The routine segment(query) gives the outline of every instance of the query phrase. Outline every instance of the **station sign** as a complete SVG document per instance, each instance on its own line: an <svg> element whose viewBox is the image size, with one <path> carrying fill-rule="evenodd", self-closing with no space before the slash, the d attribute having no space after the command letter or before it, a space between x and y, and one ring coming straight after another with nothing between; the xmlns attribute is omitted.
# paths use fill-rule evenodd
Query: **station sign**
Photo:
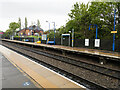
<svg viewBox="0 0 120 90"><path fill-rule="evenodd" d="M95 47L100 47L100 39L95 39Z"/></svg>
<svg viewBox="0 0 120 90"><path fill-rule="evenodd" d="M29 31L28 33L28 37L30 35Z"/></svg>
<svg viewBox="0 0 120 90"><path fill-rule="evenodd" d="M111 33L117 33L117 31L111 31Z"/></svg>
<svg viewBox="0 0 120 90"><path fill-rule="evenodd" d="M89 46L89 39L85 39L85 46Z"/></svg>
<svg viewBox="0 0 120 90"><path fill-rule="evenodd" d="M45 34L42 35L42 40L47 40L47 35Z"/></svg>

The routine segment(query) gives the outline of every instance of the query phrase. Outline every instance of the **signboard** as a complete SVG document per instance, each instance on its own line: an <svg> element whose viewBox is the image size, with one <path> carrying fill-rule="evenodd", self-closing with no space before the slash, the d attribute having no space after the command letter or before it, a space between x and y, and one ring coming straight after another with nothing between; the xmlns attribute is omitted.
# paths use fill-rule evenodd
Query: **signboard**
<svg viewBox="0 0 120 90"><path fill-rule="evenodd" d="M45 34L42 35L42 40L46 40L47 39L47 35Z"/></svg>
<svg viewBox="0 0 120 90"><path fill-rule="evenodd" d="M89 46L89 39L85 39L85 46Z"/></svg>
<svg viewBox="0 0 120 90"><path fill-rule="evenodd" d="M70 36L70 34L62 34L62 36Z"/></svg>
<svg viewBox="0 0 120 90"><path fill-rule="evenodd" d="M12 40L14 40L14 36L12 36Z"/></svg>
<svg viewBox="0 0 120 90"><path fill-rule="evenodd" d="M39 36L39 34L37 33L35 33L35 36Z"/></svg>
<svg viewBox="0 0 120 90"><path fill-rule="evenodd" d="M95 39L95 47L100 47L100 39Z"/></svg>
<svg viewBox="0 0 120 90"><path fill-rule="evenodd" d="M28 33L28 37L30 35L29 31Z"/></svg>
<svg viewBox="0 0 120 90"><path fill-rule="evenodd" d="M117 33L117 31L111 31L111 33Z"/></svg>

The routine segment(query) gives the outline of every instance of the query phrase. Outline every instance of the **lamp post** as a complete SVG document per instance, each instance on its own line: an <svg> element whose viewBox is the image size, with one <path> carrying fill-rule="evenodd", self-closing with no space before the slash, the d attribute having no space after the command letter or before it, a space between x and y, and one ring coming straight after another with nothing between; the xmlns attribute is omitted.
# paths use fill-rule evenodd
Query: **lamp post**
<svg viewBox="0 0 120 90"><path fill-rule="evenodd" d="M113 35L113 52L115 49L115 32ZM114 11L114 32L115 30L115 23L116 17L115 19L116 12L116 8Z"/></svg>
<svg viewBox="0 0 120 90"><path fill-rule="evenodd" d="M74 29L72 29L72 48L74 46ZM71 33L71 31L68 32ZM70 40L70 39L69 40ZM70 41L69 41L70 42Z"/></svg>
<svg viewBox="0 0 120 90"><path fill-rule="evenodd" d="M55 22L51 22L54 23L54 46L55 44Z"/></svg>
<svg viewBox="0 0 120 90"><path fill-rule="evenodd" d="M72 48L74 45L74 29L72 29Z"/></svg>
<svg viewBox="0 0 120 90"><path fill-rule="evenodd" d="M46 21L48 24L49 22L49 34L50 32L50 22Z"/></svg>

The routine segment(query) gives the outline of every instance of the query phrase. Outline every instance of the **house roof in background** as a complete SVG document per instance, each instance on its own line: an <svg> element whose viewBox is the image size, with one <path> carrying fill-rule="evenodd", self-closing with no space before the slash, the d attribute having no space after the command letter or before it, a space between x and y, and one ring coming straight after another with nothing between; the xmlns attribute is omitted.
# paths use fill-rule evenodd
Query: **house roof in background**
<svg viewBox="0 0 120 90"><path fill-rule="evenodd" d="M34 25L32 26L30 26L26 28L28 31L28 29L30 30L41 31L45 31L43 29L38 26ZM25 30L25 28L22 29L16 32L18 32L24 30ZM34 27L34 28L33 29L33 27Z"/></svg>

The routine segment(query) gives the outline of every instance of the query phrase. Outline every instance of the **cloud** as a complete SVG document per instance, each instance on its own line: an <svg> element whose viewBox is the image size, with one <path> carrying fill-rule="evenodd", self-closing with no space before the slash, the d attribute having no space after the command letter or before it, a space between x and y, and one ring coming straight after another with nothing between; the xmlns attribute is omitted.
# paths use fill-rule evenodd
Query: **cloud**
<svg viewBox="0 0 120 90"><path fill-rule="evenodd" d="M12 16L26 15L24 16L28 15L35 14L33 15L40 14L53 14L58 15L63 14L67 12L68 12L69 8L69 2L64 3L62 2L46 2L40 1L42 2L37 3L39 2L3 2L1 7L2 9L2 17L7 17L11 16L14 17Z"/></svg>
<svg viewBox="0 0 120 90"><path fill-rule="evenodd" d="M36 22L38 18L39 19L40 19L42 25L41 26L46 29L48 28L48 26L46 22L45 21L47 20L53 22L51 21L55 21L57 25L57 27L61 27L60 26L65 24L67 19L68 19L68 15L67 15L70 11L72 9L72 5L77 1L83 1L81 0L1 0L0 3L0 20L1 18L0 24L3 26L1 27L0 25L0 30L1 29L5 31L7 29L10 22L15 22L13 21L17 22L19 17L22 19L22 23L24 24L24 18L27 17L28 19L29 26L31 23L31 21Z"/></svg>

